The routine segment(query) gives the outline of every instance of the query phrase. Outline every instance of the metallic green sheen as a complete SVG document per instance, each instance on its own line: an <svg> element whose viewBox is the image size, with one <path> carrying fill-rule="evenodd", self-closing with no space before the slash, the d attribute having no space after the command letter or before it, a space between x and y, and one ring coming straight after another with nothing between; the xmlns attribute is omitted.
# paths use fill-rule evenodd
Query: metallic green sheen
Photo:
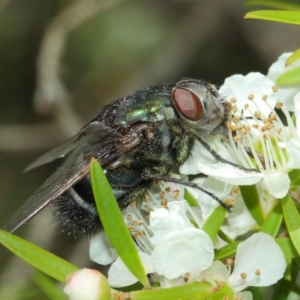
<svg viewBox="0 0 300 300"><path fill-rule="evenodd" d="M162 120L164 119L164 115L163 110L164 112L165 107L170 106L170 99L161 98L159 99L150 99L142 103L137 103L135 104L133 109L126 115L126 123L130 124L139 121L153 122Z"/></svg>

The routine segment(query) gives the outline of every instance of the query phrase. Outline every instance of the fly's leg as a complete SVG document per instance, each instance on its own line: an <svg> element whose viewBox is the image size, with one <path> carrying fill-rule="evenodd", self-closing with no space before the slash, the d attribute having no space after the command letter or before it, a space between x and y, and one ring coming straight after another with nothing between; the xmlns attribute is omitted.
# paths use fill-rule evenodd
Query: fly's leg
<svg viewBox="0 0 300 300"><path fill-rule="evenodd" d="M229 212L231 212L232 205L228 204L227 204L221 200L216 196L212 193L204 189L198 185L194 183L166 176L154 174L150 174L152 173L146 171L141 174L142 178L145 179L160 180L168 182L172 182L178 184L179 184L193 188L197 189L205 193L215 200L225 209Z"/></svg>
<svg viewBox="0 0 300 300"><path fill-rule="evenodd" d="M201 138L197 135L197 138L201 144L202 144L205 149L211 153L213 157L219 161L235 167L244 171L253 172L255 172L260 173L260 171L258 169L254 168L247 168L242 166L238 164L225 159L221 156L214 150L211 147L208 143L207 143Z"/></svg>

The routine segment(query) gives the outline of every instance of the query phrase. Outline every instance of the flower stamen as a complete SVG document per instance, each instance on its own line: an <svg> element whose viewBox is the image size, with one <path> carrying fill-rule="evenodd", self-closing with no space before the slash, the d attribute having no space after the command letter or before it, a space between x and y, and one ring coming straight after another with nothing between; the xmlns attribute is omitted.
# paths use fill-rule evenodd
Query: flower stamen
<svg viewBox="0 0 300 300"><path fill-rule="evenodd" d="M256 271L255 269L255 274L258 276L262 275L261 274L260 270L258 268Z"/></svg>

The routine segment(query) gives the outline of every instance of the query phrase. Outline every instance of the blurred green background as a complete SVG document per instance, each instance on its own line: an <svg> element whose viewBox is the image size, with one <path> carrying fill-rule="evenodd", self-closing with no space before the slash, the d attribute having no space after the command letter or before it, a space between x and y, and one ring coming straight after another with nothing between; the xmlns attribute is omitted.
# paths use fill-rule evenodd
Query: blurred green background
<svg viewBox="0 0 300 300"><path fill-rule="evenodd" d="M141 1L101 0L0 0L0 210L0 223L4 224L15 209L29 197L59 164L53 163L24 174L22 170L37 156L76 133L84 124L101 112L102 106L135 90L148 85L164 83L186 76L200 78L220 86L226 77L238 73L245 74L251 71L267 72L269 66L281 53L293 51L299 48L300 28L295 26L243 19L244 14L251 9L244 6L246 1L226 0L195 1L147 0ZM77 241L60 233L51 222L51 209L47 208L15 233L66 259L79 267L90 266L87 240ZM0 246L0 299L48 299L30 278L33 270Z"/></svg>

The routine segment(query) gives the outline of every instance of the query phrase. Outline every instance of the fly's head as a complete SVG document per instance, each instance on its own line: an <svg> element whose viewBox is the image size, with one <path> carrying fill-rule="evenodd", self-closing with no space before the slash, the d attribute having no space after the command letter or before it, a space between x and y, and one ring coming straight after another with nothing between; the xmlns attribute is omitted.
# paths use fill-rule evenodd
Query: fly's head
<svg viewBox="0 0 300 300"><path fill-rule="evenodd" d="M206 135L214 133L219 134L217 133L225 134L225 128L224 123L227 119L229 112L229 107L219 94L215 86L200 80L190 79L182 79L175 84L172 91L172 97L173 103L182 120L190 127L194 128L198 133Z"/></svg>

